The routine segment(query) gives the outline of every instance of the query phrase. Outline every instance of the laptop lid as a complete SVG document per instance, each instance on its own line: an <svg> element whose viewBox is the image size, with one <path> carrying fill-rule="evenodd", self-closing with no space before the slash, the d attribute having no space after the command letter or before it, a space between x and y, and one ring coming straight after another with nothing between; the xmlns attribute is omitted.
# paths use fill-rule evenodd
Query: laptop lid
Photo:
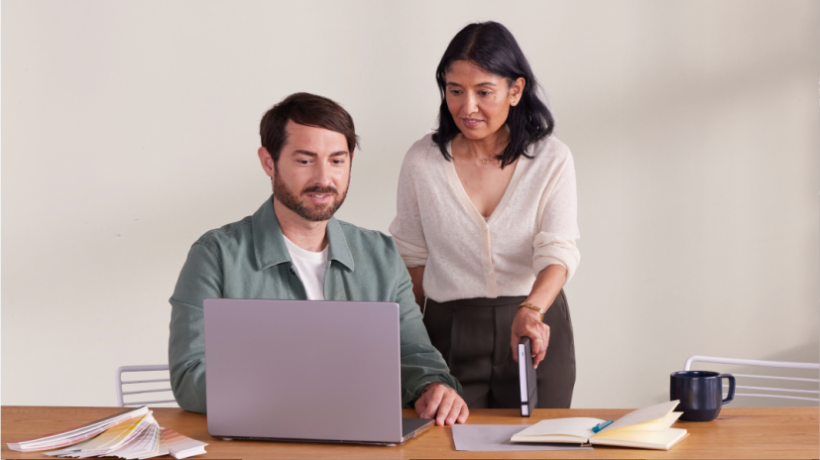
<svg viewBox="0 0 820 460"><path fill-rule="evenodd" d="M205 299L204 304L207 418L209 432L212 436L242 438L268 438L300 440L399 443L402 437L399 325L399 306L395 303L381 302L309 301L245 299Z"/></svg>

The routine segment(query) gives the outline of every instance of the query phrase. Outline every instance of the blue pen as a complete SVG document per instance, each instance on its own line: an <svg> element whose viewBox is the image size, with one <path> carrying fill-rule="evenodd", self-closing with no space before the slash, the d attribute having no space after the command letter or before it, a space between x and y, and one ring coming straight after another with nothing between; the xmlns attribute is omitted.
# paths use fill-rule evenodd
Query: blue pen
<svg viewBox="0 0 820 460"><path fill-rule="evenodd" d="M592 428L593 433L597 433L599 432L606 427L613 423L612 419L609 420L601 423Z"/></svg>

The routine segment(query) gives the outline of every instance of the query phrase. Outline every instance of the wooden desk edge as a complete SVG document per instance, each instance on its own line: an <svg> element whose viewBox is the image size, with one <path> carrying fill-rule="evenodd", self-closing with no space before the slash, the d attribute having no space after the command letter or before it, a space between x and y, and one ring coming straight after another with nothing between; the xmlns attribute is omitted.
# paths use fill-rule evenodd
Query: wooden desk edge
<svg viewBox="0 0 820 460"><path fill-rule="evenodd" d="M432 427L419 437L397 447L380 447L353 445L229 441L213 438L208 434L205 416L174 408L152 408L160 424L193 438L208 443L207 454L193 458L339 458L495 458L499 457L516 458L758 458L817 458L820 450L820 410L816 407L784 408L730 408L726 407L716 422L696 423L679 422L674 426L688 429L690 435L671 451L659 451L597 447L592 451L526 451L504 452L466 452L454 450L451 427ZM16 406L1 406L2 420L2 458L49 458L37 452L21 453L8 449L7 443L40 437L44 435L79 426L124 410L118 407ZM525 426L547 418L576 417L618 418L632 409L537 409L531 418L521 418L515 409L478 409L472 411L468 424L519 424ZM413 410L406 409L403 416L414 416Z"/></svg>

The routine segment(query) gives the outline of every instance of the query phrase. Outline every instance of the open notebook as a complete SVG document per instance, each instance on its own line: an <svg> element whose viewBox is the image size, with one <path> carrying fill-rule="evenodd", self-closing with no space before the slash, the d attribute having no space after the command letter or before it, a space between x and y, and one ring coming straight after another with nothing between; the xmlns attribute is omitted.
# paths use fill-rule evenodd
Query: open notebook
<svg viewBox="0 0 820 460"><path fill-rule="evenodd" d="M669 450L689 434L685 429L671 428L672 424L680 417L681 412L673 412L679 401L675 400L639 409L629 413L597 433L592 428L606 421L600 419L580 417L543 420L513 435L510 441L528 443L569 443L583 445L603 445L664 450Z"/></svg>

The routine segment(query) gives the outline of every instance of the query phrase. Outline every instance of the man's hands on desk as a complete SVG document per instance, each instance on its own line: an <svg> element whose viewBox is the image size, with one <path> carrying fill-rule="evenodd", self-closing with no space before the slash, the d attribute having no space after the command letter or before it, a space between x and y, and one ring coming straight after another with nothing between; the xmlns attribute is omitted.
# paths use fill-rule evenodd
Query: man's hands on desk
<svg viewBox="0 0 820 460"><path fill-rule="evenodd" d="M451 388L437 382L427 385L423 391L421 397L415 402L415 411L420 418L430 419L435 418L436 425L441 426L446 425L450 426L457 422L460 423L465 423L469 414L469 410L465 402L457 392Z"/></svg>

